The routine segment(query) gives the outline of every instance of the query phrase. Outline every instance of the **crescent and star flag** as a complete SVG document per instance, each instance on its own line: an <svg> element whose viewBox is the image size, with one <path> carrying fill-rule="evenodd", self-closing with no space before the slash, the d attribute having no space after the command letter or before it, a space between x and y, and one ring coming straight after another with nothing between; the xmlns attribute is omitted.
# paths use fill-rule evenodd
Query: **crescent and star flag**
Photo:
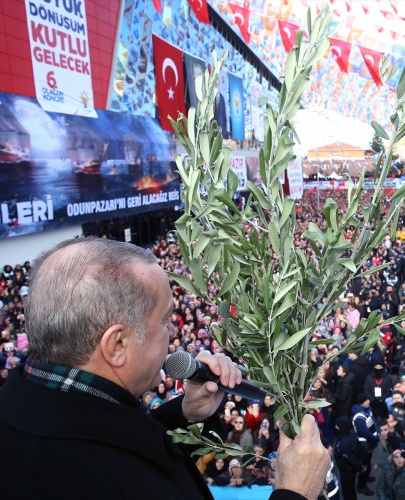
<svg viewBox="0 0 405 500"><path fill-rule="evenodd" d="M190 5L193 11L199 22L207 24L210 24L210 21L208 12L207 1L205 0L189 0Z"/></svg>
<svg viewBox="0 0 405 500"><path fill-rule="evenodd" d="M352 44L346 41L330 37L330 47L331 51L336 57L336 61L341 71L348 73L348 63L350 55L351 49Z"/></svg>
<svg viewBox="0 0 405 500"><path fill-rule="evenodd" d="M294 47L296 38L296 31L299 30L299 26L289 22L285 21L278 20L279 29L281 37L282 42L287 53Z"/></svg>
<svg viewBox="0 0 405 500"><path fill-rule="evenodd" d="M156 83L156 95L160 118L160 122L163 129L174 133L168 117L169 114L173 120L177 120L178 112L186 113L186 109L184 99L184 85L183 64L182 51L153 34L153 44L154 60Z"/></svg>
<svg viewBox="0 0 405 500"><path fill-rule="evenodd" d="M153 0L153 3L156 11L160 13L162 13L163 9L162 10L161 0Z"/></svg>
<svg viewBox="0 0 405 500"><path fill-rule="evenodd" d="M382 86L382 82L380 78L379 72L378 70L380 61L382 54L382 52L377 51L363 47L359 45L358 47L363 57L365 63L369 71L372 78L377 86Z"/></svg>
<svg viewBox="0 0 405 500"><path fill-rule="evenodd" d="M250 9L248 9L232 3L228 4L232 11L234 15L234 22L238 26L243 38L246 44L249 44L251 40L251 36L249 30Z"/></svg>

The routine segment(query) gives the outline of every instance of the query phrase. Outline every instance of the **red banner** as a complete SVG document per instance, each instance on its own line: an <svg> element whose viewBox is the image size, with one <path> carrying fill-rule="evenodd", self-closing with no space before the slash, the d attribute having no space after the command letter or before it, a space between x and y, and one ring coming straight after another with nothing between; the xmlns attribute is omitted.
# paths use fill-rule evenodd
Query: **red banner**
<svg viewBox="0 0 405 500"><path fill-rule="evenodd" d="M185 94L184 89L184 80L182 51L153 34L154 59L156 83L156 91L157 103L159 110L160 120L162 128L173 133L173 129L169 120L168 115L176 121L179 112L186 114L186 109L184 99Z"/></svg>
<svg viewBox="0 0 405 500"><path fill-rule="evenodd" d="M208 12L207 1L205 0L189 0L190 5L193 11L199 22L207 24L210 24L210 21Z"/></svg>
<svg viewBox="0 0 405 500"><path fill-rule="evenodd" d="M249 44L251 39L251 34L250 36L249 28L250 10L232 3L229 3L229 6L234 14L234 23L238 25L243 38L246 43Z"/></svg>
<svg viewBox="0 0 405 500"><path fill-rule="evenodd" d="M294 47L296 38L296 31L299 30L299 26L289 22L285 21L278 20L279 29L281 37L282 42L287 53Z"/></svg>
<svg viewBox="0 0 405 500"><path fill-rule="evenodd" d="M156 11L160 13L162 13L162 9L161 0L153 0L153 3Z"/></svg>
<svg viewBox="0 0 405 500"><path fill-rule="evenodd" d="M331 51L336 57L336 61L341 71L348 73L348 63L350 55L351 49L352 44L346 41L330 37L330 47Z"/></svg>
<svg viewBox="0 0 405 500"><path fill-rule="evenodd" d="M380 78L379 72L378 70L380 61L382 54L381 52L370 49L360 46L358 46L363 57L365 63L370 73L370 74L377 86L382 86L382 82Z"/></svg>

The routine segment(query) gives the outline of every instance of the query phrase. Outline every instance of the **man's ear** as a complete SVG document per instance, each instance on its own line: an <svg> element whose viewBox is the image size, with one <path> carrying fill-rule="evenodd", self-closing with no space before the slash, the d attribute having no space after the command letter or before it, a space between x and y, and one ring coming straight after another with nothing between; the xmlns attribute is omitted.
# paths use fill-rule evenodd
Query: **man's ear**
<svg viewBox="0 0 405 500"><path fill-rule="evenodd" d="M131 329L126 326L121 324L117 324L110 327L103 335L100 344L103 355L106 361L112 366L118 368L123 366L126 360L127 352L131 337L135 334Z"/></svg>

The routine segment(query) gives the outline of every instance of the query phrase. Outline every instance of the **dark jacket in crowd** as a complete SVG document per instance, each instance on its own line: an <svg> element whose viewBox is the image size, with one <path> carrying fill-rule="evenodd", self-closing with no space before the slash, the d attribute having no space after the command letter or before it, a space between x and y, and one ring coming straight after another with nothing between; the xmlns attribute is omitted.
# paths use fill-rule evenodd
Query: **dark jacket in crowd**
<svg viewBox="0 0 405 500"><path fill-rule="evenodd" d="M386 463L382 470L377 485L377 500L405 500L405 466L398 470L394 463Z"/></svg>
<svg viewBox="0 0 405 500"><path fill-rule="evenodd" d="M334 458L337 465L341 472L348 470L360 471L363 465L362 460L363 457L359 450L361 449L357 447L357 437L352 428L352 424L349 417L344 416L336 419L335 423L339 428L335 445L334 454Z"/></svg>
<svg viewBox="0 0 405 500"><path fill-rule="evenodd" d="M354 380L352 386L352 399L354 402L358 393L363 392L364 384L366 377L370 373L371 369L368 359L366 355L360 355L357 359L352 361L350 365L350 369L354 376Z"/></svg>
<svg viewBox="0 0 405 500"><path fill-rule="evenodd" d="M373 416L371 408L366 408L358 404L354 404L352 410L353 420L353 424L357 434L358 438L366 442L368 451L374 449L377 445L379 441L379 434L380 430L376 420Z"/></svg>
<svg viewBox="0 0 405 500"><path fill-rule="evenodd" d="M385 403L385 400L390 397L393 385L392 377L387 373L385 369L380 373L376 374L374 369L366 378L364 386L364 391L370 400L371 406L376 417L380 416L386 418L388 415L388 410ZM380 389L380 395L376 396L376 389Z"/></svg>
<svg viewBox="0 0 405 500"><path fill-rule="evenodd" d="M337 418L346 415L350 415L352 404L352 385L354 381L354 376L352 372L343 377L339 377L335 393L335 403L333 409L333 418Z"/></svg>

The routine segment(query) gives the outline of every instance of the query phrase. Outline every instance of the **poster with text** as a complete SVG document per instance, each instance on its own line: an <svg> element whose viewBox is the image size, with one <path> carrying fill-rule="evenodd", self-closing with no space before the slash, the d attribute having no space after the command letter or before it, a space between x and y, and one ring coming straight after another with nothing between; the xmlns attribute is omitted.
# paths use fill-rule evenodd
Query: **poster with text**
<svg viewBox="0 0 405 500"><path fill-rule="evenodd" d="M91 117L98 117L94 107L88 37L85 7L85 2L76 0L67 1L51 0L44 1L36 0L25 0L26 12L36 93L38 101L44 110Z"/></svg>
<svg viewBox="0 0 405 500"><path fill-rule="evenodd" d="M158 122L151 118L98 110L98 119L43 111L36 99L0 92L0 184L5 187L0 191L0 238L20 235L92 221L141 213L178 205L180 201L180 185L175 163L176 146L171 134L162 130Z"/></svg>

